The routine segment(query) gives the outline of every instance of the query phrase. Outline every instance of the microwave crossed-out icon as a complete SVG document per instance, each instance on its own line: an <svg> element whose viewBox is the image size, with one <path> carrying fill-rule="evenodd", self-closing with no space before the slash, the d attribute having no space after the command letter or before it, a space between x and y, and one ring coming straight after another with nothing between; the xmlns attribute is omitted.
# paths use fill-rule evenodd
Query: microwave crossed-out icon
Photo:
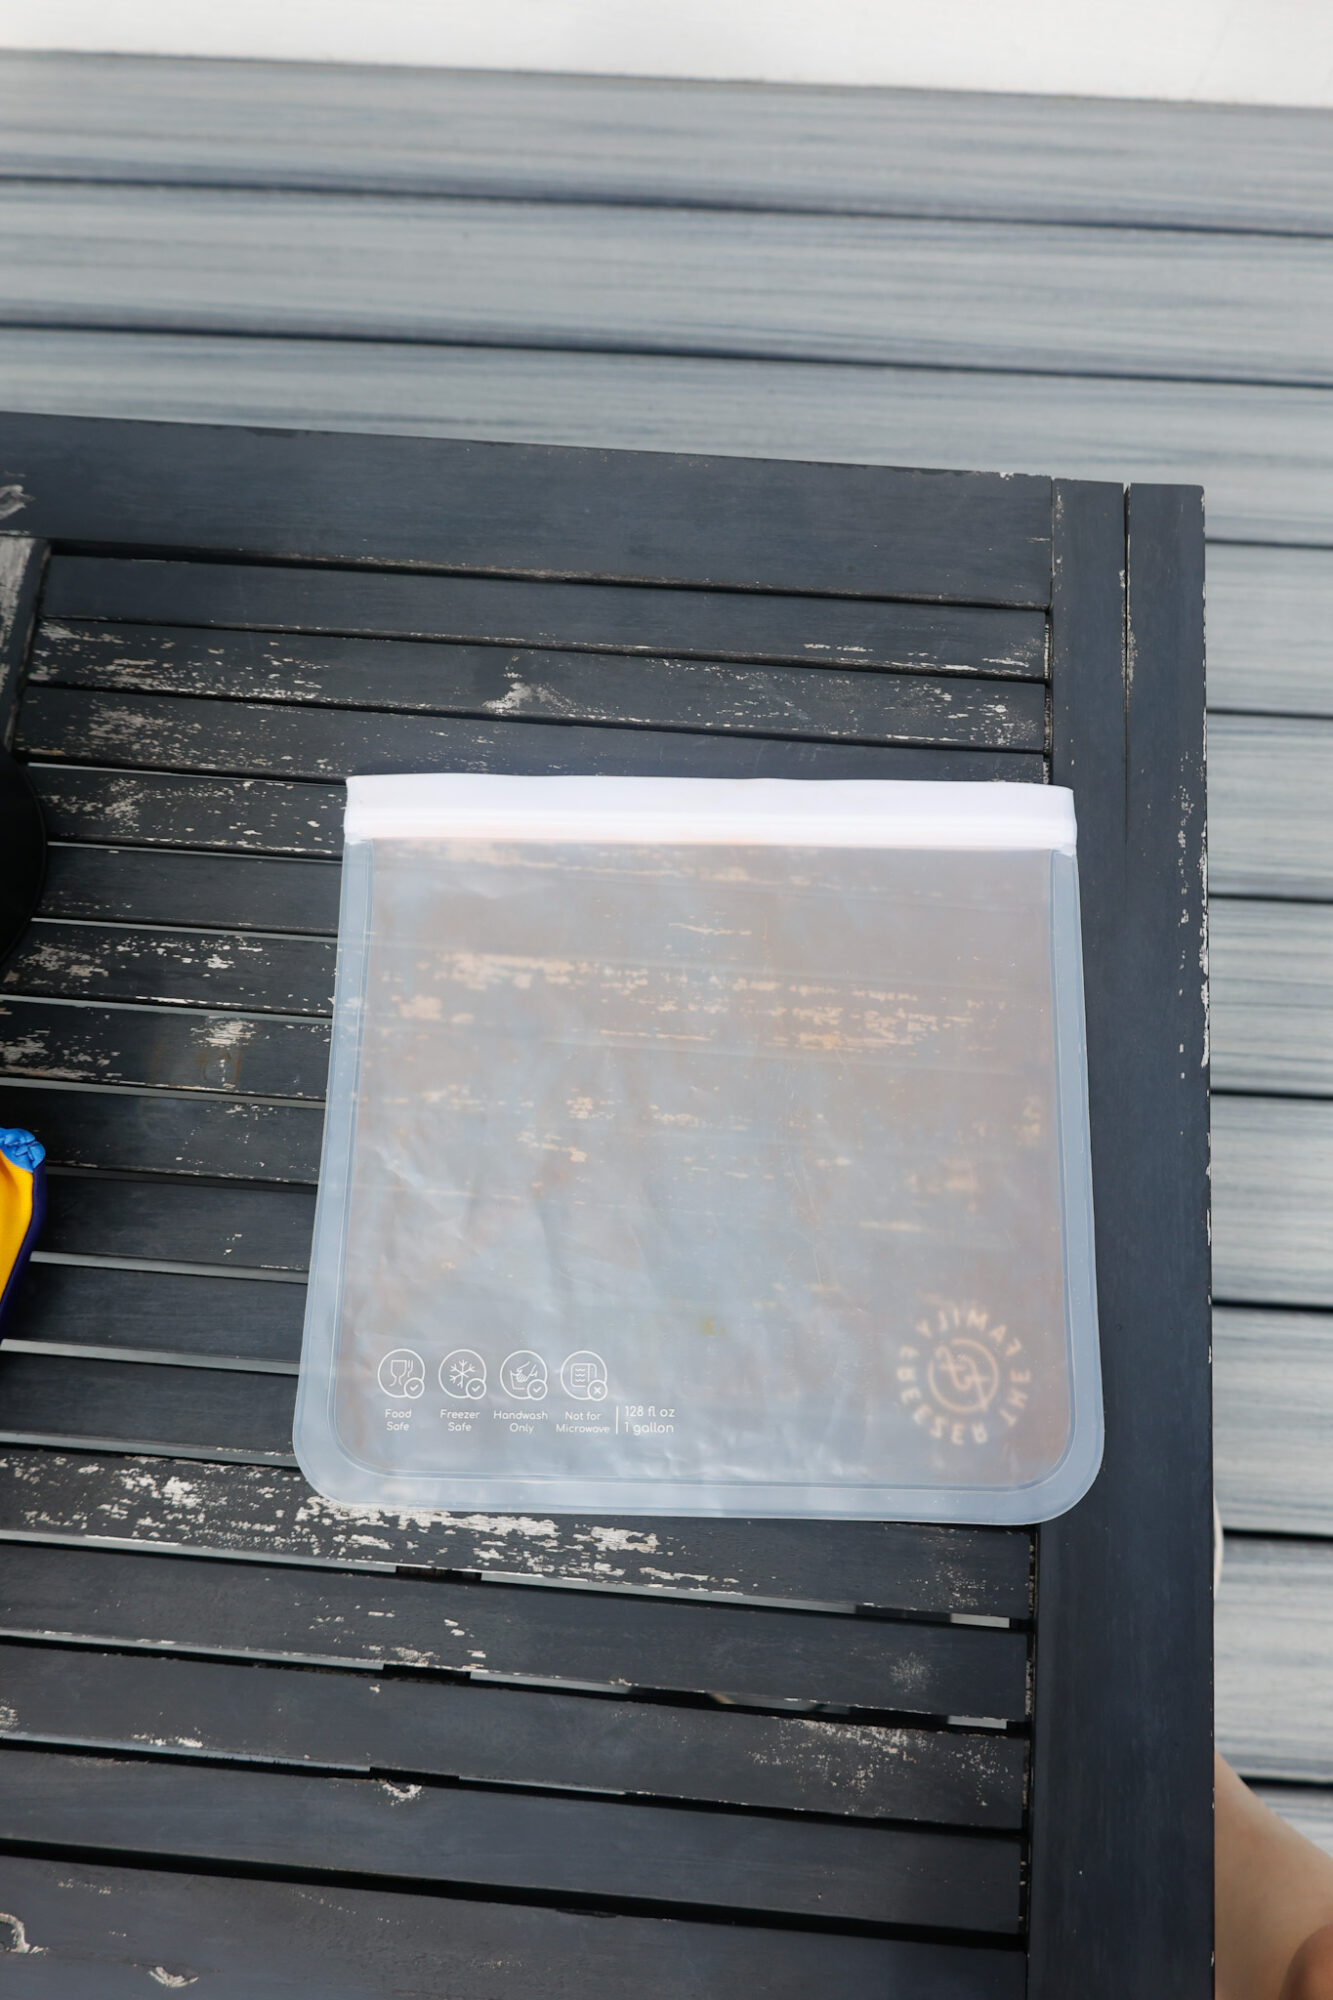
<svg viewBox="0 0 1333 2000"><path fill-rule="evenodd" d="M592 1351L579 1351L566 1358L561 1370L561 1383L567 1396L574 1400L603 1401L608 1395L608 1382L606 1366L602 1358Z"/></svg>

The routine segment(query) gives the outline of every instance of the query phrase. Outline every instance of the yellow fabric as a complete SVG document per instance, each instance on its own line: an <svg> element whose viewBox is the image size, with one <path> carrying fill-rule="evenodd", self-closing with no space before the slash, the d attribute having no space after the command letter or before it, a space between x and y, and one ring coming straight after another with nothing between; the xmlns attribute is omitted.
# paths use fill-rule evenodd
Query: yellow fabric
<svg viewBox="0 0 1333 2000"><path fill-rule="evenodd" d="M17 1165L0 1152L0 1290L8 1280L32 1220L33 1206L33 1173Z"/></svg>

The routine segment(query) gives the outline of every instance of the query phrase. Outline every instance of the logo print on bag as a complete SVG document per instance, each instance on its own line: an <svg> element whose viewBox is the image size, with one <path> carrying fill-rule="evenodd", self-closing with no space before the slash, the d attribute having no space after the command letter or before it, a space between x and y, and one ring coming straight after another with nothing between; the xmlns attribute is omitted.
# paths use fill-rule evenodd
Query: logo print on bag
<svg viewBox="0 0 1333 2000"><path fill-rule="evenodd" d="M988 1311L976 1305L937 1300L915 1327L916 1338L900 1345L896 1372L901 1402L930 1437L959 1446L986 1444L1016 1427L1030 1397L1032 1377L1020 1340L1001 1322L992 1325Z"/></svg>

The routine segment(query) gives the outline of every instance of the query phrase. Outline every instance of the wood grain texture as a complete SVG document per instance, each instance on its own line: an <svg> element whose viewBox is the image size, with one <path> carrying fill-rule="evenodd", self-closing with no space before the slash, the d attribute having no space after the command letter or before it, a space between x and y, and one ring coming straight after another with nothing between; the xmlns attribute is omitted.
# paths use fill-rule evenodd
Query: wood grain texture
<svg viewBox="0 0 1333 2000"><path fill-rule="evenodd" d="M321 936L336 935L340 877L336 869L301 861L181 851L154 854L127 847L57 845L50 849L40 914L47 917L138 924L184 924L234 931L258 930ZM247 838L241 811L236 814L235 834L238 846Z"/></svg>
<svg viewBox="0 0 1333 2000"><path fill-rule="evenodd" d="M178 1262L302 1274L308 1267L314 1208L314 1192L296 1188L193 1185L187 1181L121 1179L113 1175L49 1172L47 1180L47 1216L42 1239L42 1254Z"/></svg>
<svg viewBox="0 0 1333 2000"><path fill-rule="evenodd" d="M911 1820L1015 1832L1021 1826L1027 1747L1021 1738L989 1732L890 1727L704 1707L691 1708L352 1672L311 1674L251 1665L0 1644L0 1733L16 1739L251 1761L652 1798L703 1800L770 1811L813 1811L842 1817Z"/></svg>
<svg viewBox="0 0 1333 2000"><path fill-rule="evenodd" d="M34 763L28 767L53 841L113 841L131 846L331 858L341 855L344 793L341 785L152 774ZM311 905L321 924L327 922L331 899L327 887L312 894ZM59 882L62 863L58 862L52 880Z"/></svg>
<svg viewBox="0 0 1333 2000"><path fill-rule="evenodd" d="M112 1359L95 1359L5 1347L0 1348L0 1437L7 1442L48 1441L64 1445L82 1439L115 1449L118 1445L182 1456L195 1452L257 1463L295 1464L291 1439L295 1383L290 1375ZM77 1343L76 1328L66 1338Z"/></svg>
<svg viewBox="0 0 1333 2000"><path fill-rule="evenodd" d="M955 1714L1017 1720L1026 1714L1026 1636L1019 1632L614 1593L352 1573L292 1566L10 1542L0 1546L7 1636L62 1638L243 1659L403 1666L494 1678L722 1695L772 1708L793 1700L943 1718Z"/></svg>
<svg viewBox="0 0 1333 2000"><path fill-rule="evenodd" d="M1333 894L1333 820L1326 807L1333 780L1333 721L1283 716L1241 716L1225 714L1212 718L1209 731L1210 885L1214 893L1269 897L1306 897L1328 900Z"/></svg>
<svg viewBox="0 0 1333 2000"><path fill-rule="evenodd" d="M1211 534L1266 543L1333 543L1333 401L1326 391L1221 384L812 363L757 362L506 349L416 347L400 344L0 328L0 361L10 410L185 423L306 426L315 430L484 439L965 469L980 464L1021 473L1152 481L1186 480L1206 487Z"/></svg>
<svg viewBox="0 0 1333 2000"><path fill-rule="evenodd" d="M1107 1443L1098 1478L1080 1504L1038 1531L1029 1995L1035 2000L1159 1990L1203 2000L1212 1994L1212 1747L1207 1693L1211 1660L1211 1413L1208 1306L1209 1226L1206 978L1202 495L1187 489L1056 486L1052 668L1052 779L1073 786L1079 821L1091 1140L1097 1175L1096 1266Z"/></svg>
<svg viewBox="0 0 1333 2000"><path fill-rule="evenodd" d="M1324 326L1333 308L1333 250L1320 238L1014 223L793 215L449 198L417 200L240 189L0 181L0 257L12 275L0 313L7 324L215 334L225 332L756 358L900 363L1316 386L1333 384Z"/></svg>
<svg viewBox="0 0 1333 2000"><path fill-rule="evenodd" d="M553 774L594 770L613 775L852 778L876 776L987 780L1006 777L1040 783L1045 763L1039 752L918 747L757 736L710 735L682 729L595 727L571 723L491 721L104 693L34 686L22 701L18 742L25 756L167 770L323 780L377 772L460 770Z"/></svg>
<svg viewBox="0 0 1333 2000"><path fill-rule="evenodd" d="M1333 1683L1327 1669L1333 1646L1333 1546L1326 1542L1229 1537L1217 1610L1218 1645L1216 1693L1218 1746L1244 1775L1333 1781Z"/></svg>
<svg viewBox="0 0 1333 2000"><path fill-rule="evenodd" d="M116 1006L8 998L0 1002L0 1076L209 1092L241 1092L253 1096L322 1102L327 1074L329 1027L324 1020L269 1020L257 1015L194 1012L161 1007Z"/></svg>
<svg viewBox="0 0 1333 2000"><path fill-rule="evenodd" d="M324 1114L321 1104L277 1104L199 1093L142 1092L0 1081L0 1120L39 1131L53 1165L103 1169L115 1172L206 1176L214 1178L316 1185Z"/></svg>
<svg viewBox="0 0 1333 2000"><path fill-rule="evenodd" d="M1227 1303L1333 1305L1333 1250L1327 1220L1333 1200L1333 1104L1219 1095L1212 1100L1214 1242L1213 1295Z"/></svg>
<svg viewBox="0 0 1333 2000"><path fill-rule="evenodd" d="M1209 630L1209 701L1213 709L1333 717L1333 551L1217 545L1210 550L1208 568Z"/></svg>
<svg viewBox="0 0 1333 2000"><path fill-rule="evenodd" d="M31 1263L5 1321L4 1341L74 1345L282 1364L294 1372L300 1353L305 1288L299 1284L81 1264Z"/></svg>
<svg viewBox="0 0 1333 2000"><path fill-rule="evenodd" d="M434 707L455 655L423 646L377 647L354 644L354 637L445 641L540 650L585 649L605 654L729 662L1042 678L1045 671L1045 618L1031 611L608 585L200 561L133 560L66 555L53 561L43 601L47 617L34 645L33 678L77 685L147 686L154 676L169 676L172 691L245 695L247 686L282 699L352 700L355 706L380 706L378 687L396 682L406 693L386 705ZM226 654L202 634L217 627L229 631ZM108 632L105 621L147 629ZM463 655L463 666L484 664L485 656Z"/></svg>
<svg viewBox="0 0 1333 2000"><path fill-rule="evenodd" d="M0 61L0 171L14 176L629 202L739 208L1143 223L1333 234L1333 132L1327 112L910 90L674 82L657 80L5 52Z"/></svg>
<svg viewBox="0 0 1333 2000"><path fill-rule="evenodd" d="M115 1866L66 1854L54 1860L5 1854L0 1860L4 1899L31 1950L0 1967L0 1989L48 2000L139 2000L168 1978L224 1992L232 2000L378 2000L389 1994L440 1989L470 2000L619 2000L630 1990L644 2000L732 2000L737 1991L756 1989L768 2000L804 2000L814 1992L835 1992L847 2000L882 2000L886 1992L910 1993L913 2000L1021 2000L1025 1985L1021 1953L944 1944L807 1932L747 1922L728 1924L533 1907L501 1902Z"/></svg>
<svg viewBox="0 0 1333 2000"><path fill-rule="evenodd" d="M1227 1527L1290 1534L1333 1535L1333 1322L1328 1315L1221 1307L1213 1316L1215 1385L1214 1406L1217 1497Z"/></svg>
<svg viewBox="0 0 1333 2000"><path fill-rule="evenodd" d="M6 1748L6 1824L12 1839L139 1859L153 1856L355 1873L364 1877L599 1898L602 1902L824 1917L828 1921L957 1927L959 1910L968 1909L973 1930L1011 1935L1019 1929L1019 1847L1016 1841L951 1833L786 1822L751 1814L709 1813L366 1779L264 1773L153 1759L122 1762Z"/></svg>
<svg viewBox="0 0 1333 2000"><path fill-rule="evenodd" d="M561 453L433 438L390 439L216 427L204 439L170 423L127 424L8 415L0 426L0 474L16 488L12 516L16 532L96 545L112 519L121 548L195 548L297 562L372 557L377 566L732 589L1042 607L1050 600L1050 480L872 467L597 450Z"/></svg>
<svg viewBox="0 0 1333 2000"><path fill-rule="evenodd" d="M512 1575L587 1586L913 1612L1025 1620L1031 1609L1031 1536L1023 1531L898 1524L795 1521L653 1520L390 1514L324 1502L296 1472L279 1468L15 1448L0 1453L0 1533L7 1537L110 1541L172 1551L199 1551L337 1567Z"/></svg>
<svg viewBox="0 0 1333 2000"><path fill-rule="evenodd" d="M64 922L41 918L31 926L0 977L0 992L35 997L86 997L111 1003L153 1003L291 1015L329 1016L332 1010L334 945L322 939L254 937L237 932ZM178 910L183 921L191 914L187 903Z"/></svg>
<svg viewBox="0 0 1333 2000"><path fill-rule="evenodd" d="M970 745L1042 751L1045 738L1044 690L1038 686L870 672L839 673L827 667L755 669L725 663L437 645L300 638L284 641L244 633L204 639L155 631L122 639L116 627L106 627L94 638L66 638L46 648L30 679L36 684L229 699L535 721L629 724L639 727L850 741ZM71 635L79 629L64 623L55 630Z"/></svg>
<svg viewBox="0 0 1333 2000"><path fill-rule="evenodd" d="M1214 897L1210 911L1210 946L1212 1079L1215 1088L1310 1095L1333 1095L1333 1015L1328 1002L1333 983L1333 906L1298 902L1278 903Z"/></svg>

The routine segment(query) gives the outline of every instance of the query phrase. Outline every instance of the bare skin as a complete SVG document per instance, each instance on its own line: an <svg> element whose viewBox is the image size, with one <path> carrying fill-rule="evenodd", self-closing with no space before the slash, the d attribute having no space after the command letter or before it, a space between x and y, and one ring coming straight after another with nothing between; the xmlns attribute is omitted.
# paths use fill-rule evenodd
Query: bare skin
<svg viewBox="0 0 1333 2000"><path fill-rule="evenodd" d="M1216 1761L1216 2000L1333 2000L1333 1858L1307 1841L1261 1803L1219 1756Z"/></svg>

